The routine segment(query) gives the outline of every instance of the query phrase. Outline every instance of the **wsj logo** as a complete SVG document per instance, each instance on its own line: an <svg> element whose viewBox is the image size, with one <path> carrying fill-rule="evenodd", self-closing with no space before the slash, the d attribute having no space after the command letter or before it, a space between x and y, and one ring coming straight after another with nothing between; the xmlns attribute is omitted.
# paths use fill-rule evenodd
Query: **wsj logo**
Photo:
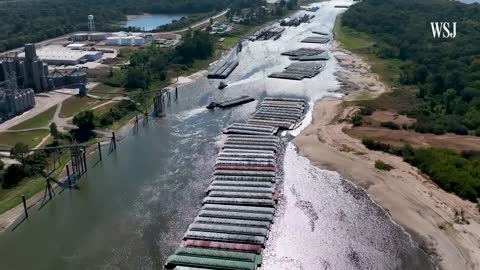
<svg viewBox="0 0 480 270"><path fill-rule="evenodd" d="M456 36L456 22L453 22L451 28L449 22L431 22L432 33L434 38L455 38Z"/></svg>

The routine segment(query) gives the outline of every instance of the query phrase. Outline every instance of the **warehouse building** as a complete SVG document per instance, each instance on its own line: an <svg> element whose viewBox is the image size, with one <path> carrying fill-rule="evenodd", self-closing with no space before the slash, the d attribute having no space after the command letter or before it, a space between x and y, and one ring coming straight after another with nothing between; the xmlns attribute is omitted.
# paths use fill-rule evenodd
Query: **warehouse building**
<svg viewBox="0 0 480 270"><path fill-rule="evenodd" d="M77 64L99 60L103 55L103 53L99 51L86 51L78 49L74 50L60 46L53 46L47 46L42 48L37 51L38 58L39 58L44 62L51 65L77 65ZM25 59L25 53L22 53L17 56L21 59Z"/></svg>

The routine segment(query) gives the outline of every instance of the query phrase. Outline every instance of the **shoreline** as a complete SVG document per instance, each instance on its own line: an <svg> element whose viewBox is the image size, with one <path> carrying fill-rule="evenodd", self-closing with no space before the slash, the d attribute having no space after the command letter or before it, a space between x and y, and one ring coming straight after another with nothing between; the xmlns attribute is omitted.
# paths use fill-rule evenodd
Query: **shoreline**
<svg viewBox="0 0 480 270"><path fill-rule="evenodd" d="M312 122L293 141L299 154L309 160L311 164L321 169L336 171L350 181L366 190L372 200L388 212L394 222L401 226L433 260L434 264L441 269L478 269L480 265L480 214L476 205L442 190L416 168L406 163L399 157L366 149L360 141L345 134L343 130L348 128L352 125L342 120L352 114L357 108L353 106L344 106L343 101L367 96L375 97L389 89L379 80L377 75L370 72L370 66L362 58L334 44L334 55L342 69L336 72L342 86L338 92L346 94L343 99L327 98L316 101L312 113ZM390 171L377 170L373 165L377 159L393 165L394 169ZM464 211L469 224L459 224L455 212Z"/></svg>

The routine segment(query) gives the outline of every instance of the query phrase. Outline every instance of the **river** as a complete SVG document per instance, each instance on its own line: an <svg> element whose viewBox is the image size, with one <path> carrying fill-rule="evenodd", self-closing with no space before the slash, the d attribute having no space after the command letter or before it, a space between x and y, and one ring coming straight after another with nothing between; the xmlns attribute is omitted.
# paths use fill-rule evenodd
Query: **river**
<svg viewBox="0 0 480 270"><path fill-rule="evenodd" d="M288 49L303 47L328 47L332 45L299 44L299 40L310 35L311 29L332 29L336 15L342 10L333 8L334 2L323 2L311 23L288 29L278 41L247 42L239 55L240 65L227 80L229 87L221 91L216 89L218 81L201 78L179 88L179 102L172 105L166 117L152 121L135 135L131 135L118 144L117 151L106 157L80 181L78 190L64 190L43 208L30 210L31 216L14 231L8 231L0 236L0 262L3 269L15 270L95 269L161 269L166 258L178 246L185 231L198 212L212 173L214 161L222 141L221 129L229 123L245 119L252 113L261 98L268 95L306 97L310 103L325 96L339 96L334 92L339 86L334 73L339 68L332 56L321 75L308 80L292 81L265 78L270 72L282 70L291 60L278 54ZM296 153L294 146L289 143L286 150L284 165L284 191L265 254L264 269L432 269L429 258L400 227L393 223L385 212L367 196L365 192L333 172L317 169ZM257 101L227 110L207 111L204 107L211 100L251 94ZM309 112L303 126L307 125L311 116Z"/></svg>
<svg viewBox="0 0 480 270"><path fill-rule="evenodd" d="M130 19L126 22L125 26L130 27L136 27L141 29L144 31L148 31L153 30L158 27L164 25L171 23L174 20L178 20L184 17L189 16L184 14L146 14L142 15L136 16L134 18Z"/></svg>

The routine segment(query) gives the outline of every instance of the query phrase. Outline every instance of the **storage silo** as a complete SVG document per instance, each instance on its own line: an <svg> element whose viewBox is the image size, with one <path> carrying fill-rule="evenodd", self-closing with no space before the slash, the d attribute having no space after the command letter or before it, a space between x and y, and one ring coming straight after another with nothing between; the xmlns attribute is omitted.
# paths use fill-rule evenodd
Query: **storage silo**
<svg viewBox="0 0 480 270"><path fill-rule="evenodd" d="M48 76L48 80L52 82L52 87L55 88L61 87L66 85L66 79L64 75L58 71L56 70L55 70L50 74Z"/></svg>
<svg viewBox="0 0 480 270"><path fill-rule="evenodd" d="M102 33L93 33L89 35L90 42L91 41L102 41L106 39L107 39L106 34Z"/></svg>
<svg viewBox="0 0 480 270"><path fill-rule="evenodd" d="M67 83L70 85L74 85L81 84L81 83L86 84L87 82L87 73L83 71L78 69L73 71L68 75Z"/></svg>
<svg viewBox="0 0 480 270"><path fill-rule="evenodd" d="M20 105L18 95L15 95L14 97L13 108L13 112L16 114L20 112Z"/></svg>
<svg viewBox="0 0 480 270"><path fill-rule="evenodd" d="M29 105L27 101L27 97L25 92L24 92L20 95L21 99L20 97L20 102L22 106L22 112L27 110L29 109Z"/></svg>
<svg viewBox="0 0 480 270"><path fill-rule="evenodd" d="M145 39L141 37L134 37L133 40L133 45L136 46L143 46L145 43Z"/></svg>
<svg viewBox="0 0 480 270"><path fill-rule="evenodd" d="M87 41L89 37L90 36L86 33L76 33L78 34L74 34L74 41Z"/></svg>
<svg viewBox="0 0 480 270"><path fill-rule="evenodd" d="M107 40L107 45L112 46L119 46L120 44L120 37L108 37Z"/></svg>
<svg viewBox="0 0 480 270"><path fill-rule="evenodd" d="M131 46L132 44L132 42L133 38L129 36L125 37L122 37L120 40L120 45L123 46Z"/></svg>
<svg viewBox="0 0 480 270"><path fill-rule="evenodd" d="M36 105L35 97L35 93L34 93L33 89L29 89L29 102L32 108Z"/></svg>

